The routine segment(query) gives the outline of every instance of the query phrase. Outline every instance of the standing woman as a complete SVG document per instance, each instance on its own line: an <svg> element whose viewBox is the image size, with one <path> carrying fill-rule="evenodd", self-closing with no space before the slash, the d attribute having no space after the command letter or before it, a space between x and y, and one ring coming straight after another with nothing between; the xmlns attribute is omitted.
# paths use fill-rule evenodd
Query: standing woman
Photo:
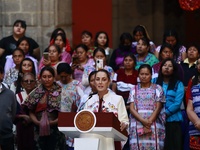
<svg viewBox="0 0 200 150"><path fill-rule="evenodd" d="M93 112L102 112L104 113L113 112L120 122L121 123L120 126L121 131L122 131L128 128L129 121L125 106L124 101L122 96L117 95L109 90L108 89L109 86L111 81L110 78L108 71L101 69L102 70L98 70L95 75L95 85L98 93L92 96L90 100L86 102L84 109L87 109L92 111ZM120 147L115 147L118 148Z"/></svg>
<svg viewBox="0 0 200 150"><path fill-rule="evenodd" d="M166 132L165 145L165 149L170 150L174 149L177 150L182 150L183 148L182 135L181 127L181 123L183 120L181 110L181 105L183 100L184 94L184 87L183 83L179 80L177 70L177 66L174 60L169 58L163 61L160 67L158 78L156 82L157 84L161 85L164 91L165 96L166 100L165 108L166 110Z"/></svg>
<svg viewBox="0 0 200 150"><path fill-rule="evenodd" d="M18 150L33 150L35 149L34 144L34 127L32 122L25 107L23 105L24 102L30 92L37 86L36 81L35 75L34 75L31 73L25 73L22 78L21 84L24 90L16 94L17 102L19 109L17 112L15 122L16 122L17 138L17 146Z"/></svg>
<svg viewBox="0 0 200 150"><path fill-rule="evenodd" d="M130 142L129 140L131 150L141 150L146 149L157 150L161 150L164 148L165 130L165 115L164 106L165 100L163 91L161 86L156 84L151 83L152 73L152 69L148 64L145 64L141 65L138 71L138 75L141 82L134 86L130 92L128 103L130 103L130 125L129 130L130 136L129 134Z"/></svg>
<svg viewBox="0 0 200 150"><path fill-rule="evenodd" d="M49 66L42 68L41 73L40 71L41 84L30 93L24 103L28 108L29 110L29 115L31 119L35 125L36 128L35 137L37 137L36 142L36 149L47 150L64 150L66 147L65 141L65 137L58 129L57 122L58 124L58 113L60 109L61 93L61 88L58 84L54 82L55 80L55 72L53 68Z"/></svg>
<svg viewBox="0 0 200 150"><path fill-rule="evenodd" d="M104 49L106 54L106 63L108 64L110 63L110 59L113 51L110 47L109 49L109 38L107 33L103 31L100 31L96 33L95 39L94 43L95 47L100 47Z"/></svg>
<svg viewBox="0 0 200 150"><path fill-rule="evenodd" d="M196 65L197 71L193 78L192 78L191 82L191 86L188 85L187 94L188 101L187 106L187 114L190 121L189 124L190 144L190 148L191 150L200 149L200 113L199 108L200 98L199 100L200 94L200 58L198 58Z"/></svg>

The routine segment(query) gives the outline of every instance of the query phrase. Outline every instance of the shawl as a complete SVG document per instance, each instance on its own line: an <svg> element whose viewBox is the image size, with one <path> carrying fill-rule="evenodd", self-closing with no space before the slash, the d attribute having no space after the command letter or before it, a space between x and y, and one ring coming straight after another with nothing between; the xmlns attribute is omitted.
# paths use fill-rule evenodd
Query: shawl
<svg viewBox="0 0 200 150"><path fill-rule="evenodd" d="M47 98L48 96L47 103L47 111L50 112L54 111L55 110L59 111L60 109L61 93L62 89L58 84L54 82L52 88L49 90L45 89L45 87L41 84L30 93L24 102L23 105L25 105L29 108L27 109L33 110L35 109L38 103L47 92L48 92Z"/></svg>

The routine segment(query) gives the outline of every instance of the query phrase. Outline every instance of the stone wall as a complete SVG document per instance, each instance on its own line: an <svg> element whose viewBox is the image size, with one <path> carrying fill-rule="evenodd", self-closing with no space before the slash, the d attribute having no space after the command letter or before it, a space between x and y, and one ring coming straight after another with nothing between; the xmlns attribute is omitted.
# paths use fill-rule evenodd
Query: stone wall
<svg viewBox="0 0 200 150"><path fill-rule="evenodd" d="M71 41L71 7L71 0L0 0L0 39L11 34L12 34L12 26L15 20L20 19L25 20L27 24L27 26L26 35L36 40L40 46L41 52L47 47L49 42L50 36L53 30L58 27L62 27L67 33L67 35L70 41Z"/></svg>
<svg viewBox="0 0 200 150"><path fill-rule="evenodd" d="M146 28L151 38L156 44L161 42L162 35L164 26L164 15L163 11L164 9L163 0L157 0L159 1L151 0L113 0L113 46L116 47L119 43L119 37L123 32L127 32L131 33L131 36L133 30L136 25L144 25Z"/></svg>

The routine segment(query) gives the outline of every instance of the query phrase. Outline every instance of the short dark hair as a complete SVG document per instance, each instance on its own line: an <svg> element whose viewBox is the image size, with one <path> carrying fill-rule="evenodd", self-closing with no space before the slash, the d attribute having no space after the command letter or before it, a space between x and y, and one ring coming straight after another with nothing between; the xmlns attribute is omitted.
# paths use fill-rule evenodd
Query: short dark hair
<svg viewBox="0 0 200 150"><path fill-rule="evenodd" d="M13 54L12 55L17 51L20 51L25 58L25 54L23 50L19 48L17 48L13 50Z"/></svg>
<svg viewBox="0 0 200 150"><path fill-rule="evenodd" d="M61 51L61 50L59 46L55 44L50 45L47 49L48 52L50 50L48 49L52 46L54 46L60 55Z"/></svg>
<svg viewBox="0 0 200 150"><path fill-rule="evenodd" d="M106 57L106 54L104 49L99 47L98 47L94 50L93 54L93 58L95 56L97 52L102 52L105 57Z"/></svg>
<svg viewBox="0 0 200 150"><path fill-rule="evenodd" d="M75 47L75 51L77 51L78 48L82 48L87 52L88 51L88 47L84 44L79 44Z"/></svg>
<svg viewBox="0 0 200 150"><path fill-rule="evenodd" d="M57 70L57 74L59 75L63 72L67 73L68 74L72 74L72 70L69 64L67 63L60 63L59 65L58 63Z"/></svg>
<svg viewBox="0 0 200 150"><path fill-rule="evenodd" d="M141 70L141 69L146 68L148 69L151 75L152 75L152 67L148 64L143 64L139 67L138 72L139 74Z"/></svg>
<svg viewBox="0 0 200 150"><path fill-rule="evenodd" d="M65 45L66 47L66 35L62 33L59 33L55 35L53 39L54 39L54 44L56 39L59 35L62 39L63 41L63 42Z"/></svg>
<svg viewBox="0 0 200 150"><path fill-rule="evenodd" d="M44 71L48 71L53 75L51 76L55 77L55 70L50 66L46 66L44 67L43 67L40 73L40 76L41 78Z"/></svg>
<svg viewBox="0 0 200 150"><path fill-rule="evenodd" d="M96 69L95 71L93 71L89 74L88 79L89 83L91 81L91 77L97 73Z"/></svg>
<svg viewBox="0 0 200 150"><path fill-rule="evenodd" d="M13 27L17 25L17 24L21 24L21 27L25 29L26 29L27 26L25 21L23 20L17 19L19 20L17 20L14 22Z"/></svg>
<svg viewBox="0 0 200 150"><path fill-rule="evenodd" d="M81 34L81 36L86 35L90 36L92 38L93 37L91 32L90 32L86 30L84 30Z"/></svg>
<svg viewBox="0 0 200 150"><path fill-rule="evenodd" d="M133 70L137 64L137 61L135 55L131 53L126 54L124 57L124 61L126 57L131 57L133 59L134 63L134 67Z"/></svg>

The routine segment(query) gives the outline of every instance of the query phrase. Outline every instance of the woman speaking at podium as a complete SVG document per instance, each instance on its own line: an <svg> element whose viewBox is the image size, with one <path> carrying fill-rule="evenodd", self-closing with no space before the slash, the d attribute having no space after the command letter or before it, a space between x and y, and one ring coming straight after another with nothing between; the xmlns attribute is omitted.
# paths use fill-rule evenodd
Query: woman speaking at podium
<svg viewBox="0 0 200 150"><path fill-rule="evenodd" d="M97 94L93 95L85 104L84 110L85 109L87 109L92 111L93 112L102 112L106 113L109 112L113 112L114 114L118 119L121 122L120 127L121 131L122 131L128 128L129 122L129 121L126 109L123 98L122 96L117 95L109 90L108 89L109 86L111 81L110 80L110 76L108 72L106 70L102 69L100 70L98 70L95 75L95 85L97 90Z"/></svg>

